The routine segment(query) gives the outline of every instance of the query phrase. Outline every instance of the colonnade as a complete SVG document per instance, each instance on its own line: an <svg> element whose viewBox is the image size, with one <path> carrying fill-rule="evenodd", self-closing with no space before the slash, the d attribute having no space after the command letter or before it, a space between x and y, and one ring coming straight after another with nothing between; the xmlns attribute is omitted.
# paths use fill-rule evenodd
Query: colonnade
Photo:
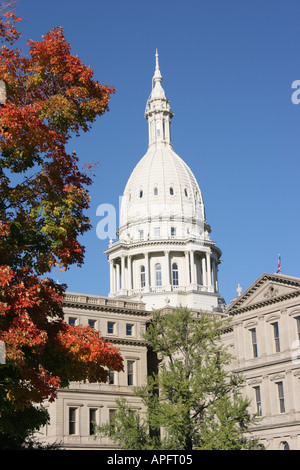
<svg viewBox="0 0 300 470"><path fill-rule="evenodd" d="M155 291L158 287L163 287L163 290L198 290L218 292L218 259L210 252L206 251L186 250L181 252L169 250L162 250L155 252L145 252L142 258L140 254L133 255L131 254L121 254L109 260L110 264L110 295L121 293L125 295L125 291L137 291L142 289L146 292L151 290ZM153 258L154 256L161 269L161 284L158 286L153 266L154 262ZM178 273L178 281L175 286L172 275L174 263L177 265ZM143 286L141 283L141 266L143 266ZM152 259L152 267L150 262Z"/></svg>

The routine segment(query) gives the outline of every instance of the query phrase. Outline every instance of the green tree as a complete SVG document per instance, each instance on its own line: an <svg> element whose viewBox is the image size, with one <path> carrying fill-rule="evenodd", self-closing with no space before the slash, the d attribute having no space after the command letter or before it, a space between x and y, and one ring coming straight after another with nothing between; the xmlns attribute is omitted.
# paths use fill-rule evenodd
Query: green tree
<svg viewBox="0 0 300 470"><path fill-rule="evenodd" d="M146 409L144 417L140 418L139 425L143 430L143 444L147 448L178 450L207 449L257 449L261 448L257 440L251 437L248 429L258 418L249 414L249 399L242 397L243 379L241 375L230 373L228 367L232 358L222 343L221 338L225 323L215 315L203 314L196 316L186 308L178 308L171 313L163 314L159 311L154 311L152 321L149 323L145 337L152 352L153 357L157 356L157 362L146 386L135 390L136 395L141 397ZM112 427L99 429L125 448L130 427L131 437L138 432L133 421L129 427L130 409L123 404L115 414L118 421L118 432L113 431ZM131 439L130 448L135 448L135 443Z"/></svg>

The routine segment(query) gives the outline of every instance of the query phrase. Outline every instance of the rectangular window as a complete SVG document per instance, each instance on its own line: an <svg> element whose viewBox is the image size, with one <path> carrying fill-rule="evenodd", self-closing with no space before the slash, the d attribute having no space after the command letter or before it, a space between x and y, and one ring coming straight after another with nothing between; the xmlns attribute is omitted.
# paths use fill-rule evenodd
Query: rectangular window
<svg viewBox="0 0 300 470"><path fill-rule="evenodd" d="M273 328L274 337L275 345L275 350L276 352L280 352L280 348L279 333L279 327L278 322L276 322L272 324Z"/></svg>
<svg viewBox="0 0 300 470"><path fill-rule="evenodd" d="M296 316L297 328L298 339L300 342L300 316L298 316L297 318Z"/></svg>
<svg viewBox="0 0 300 470"><path fill-rule="evenodd" d="M253 357L258 357L257 339L256 332L256 328L254 328L250 330L252 343Z"/></svg>
<svg viewBox="0 0 300 470"><path fill-rule="evenodd" d="M145 266L141 266L141 288L144 288L146 284L146 279Z"/></svg>
<svg viewBox="0 0 300 470"><path fill-rule="evenodd" d="M132 336L133 334L133 325L131 324L126 324L126 335L128 336Z"/></svg>
<svg viewBox="0 0 300 470"><path fill-rule="evenodd" d="M72 317L69 317L68 322L69 325L74 326L76 325L76 318Z"/></svg>
<svg viewBox="0 0 300 470"><path fill-rule="evenodd" d="M76 422L77 408L71 407L69 409L69 434L72 435L76 434Z"/></svg>
<svg viewBox="0 0 300 470"><path fill-rule="evenodd" d="M115 383L115 378L114 371L110 370L109 373L108 382L111 386L112 385Z"/></svg>
<svg viewBox="0 0 300 470"><path fill-rule="evenodd" d="M114 424L115 417L116 413L116 409L109 409L109 424L112 425Z"/></svg>
<svg viewBox="0 0 300 470"><path fill-rule="evenodd" d="M261 416L262 414L261 399L260 386L256 386L255 388L254 386L255 395L256 407L257 411L257 415Z"/></svg>
<svg viewBox="0 0 300 470"><path fill-rule="evenodd" d="M160 122L157 122L156 124L157 136L160 136L160 130L161 132L160 127Z"/></svg>
<svg viewBox="0 0 300 470"><path fill-rule="evenodd" d="M280 413L284 413L285 411L284 393L283 386L283 382L278 382L277 385L278 389L279 405L280 409Z"/></svg>
<svg viewBox="0 0 300 470"><path fill-rule="evenodd" d="M163 286L162 285L162 280L161 265L159 264L158 263L155 267L156 286L159 287Z"/></svg>
<svg viewBox="0 0 300 470"><path fill-rule="evenodd" d="M175 227L171 227L171 237L175 237L176 235L176 228Z"/></svg>
<svg viewBox="0 0 300 470"><path fill-rule="evenodd" d="M89 319L88 321L88 325L92 328L95 328L96 320Z"/></svg>
<svg viewBox="0 0 300 470"><path fill-rule="evenodd" d="M89 431L90 435L94 435L95 433L95 427L97 423L96 419L97 413L97 409L93 408L90 408L89 411Z"/></svg>
<svg viewBox="0 0 300 470"><path fill-rule="evenodd" d="M160 227L155 227L154 230L154 237L158 238L159 236L160 238Z"/></svg>
<svg viewBox="0 0 300 470"><path fill-rule="evenodd" d="M144 231L142 230L137 231L139 232L139 239L142 240L144 239Z"/></svg>
<svg viewBox="0 0 300 470"><path fill-rule="evenodd" d="M127 363L127 385L130 386L134 385L134 361L130 360L128 360Z"/></svg>
<svg viewBox="0 0 300 470"><path fill-rule="evenodd" d="M114 334L115 324L114 322L108 322L107 325L107 333L110 334Z"/></svg>

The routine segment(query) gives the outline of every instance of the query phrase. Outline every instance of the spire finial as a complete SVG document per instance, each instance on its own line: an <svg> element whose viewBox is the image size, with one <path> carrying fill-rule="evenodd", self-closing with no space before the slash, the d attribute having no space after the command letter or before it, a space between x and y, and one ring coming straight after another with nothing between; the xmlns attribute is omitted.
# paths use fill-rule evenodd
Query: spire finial
<svg viewBox="0 0 300 470"><path fill-rule="evenodd" d="M153 81L156 82L161 82L162 80L162 76L160 72L159 65L159 57L157 48L156 47L156 52L155 57L156 55L156 61L155 72L153 77Z"/></svg>

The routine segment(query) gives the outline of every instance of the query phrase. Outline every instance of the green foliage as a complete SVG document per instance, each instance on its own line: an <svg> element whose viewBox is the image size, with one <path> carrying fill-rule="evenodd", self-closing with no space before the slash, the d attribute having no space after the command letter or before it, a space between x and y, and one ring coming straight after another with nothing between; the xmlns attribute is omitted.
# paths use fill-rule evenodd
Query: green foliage
<svg viewBox="0 0 300 470"><path fill-rule="evenodd" d="M129 405L118 403L117 426L108 428L102 427L101 431L110 436L125 449L130 441L130 449L146 449L151 445L155 449L184 450L200 449L211 450L232 450L261 449L260 444L249 434L249 428L256 420L255 416L251 416L248 410L250 400L243 398L242 391L244 384L242 375L229 373L228 366L231 360L231 356L222 344L221 338L225 323L215 315L201 314L196 317L186 308L178 308L174 312L164 315L159 311L153 312L153 318L148 327L145 337L151 349L158 356L157 371L150 376L147 385L135 390L136 395L140 397L146 409L142 424L137 412L132 417Z"/></svg>

